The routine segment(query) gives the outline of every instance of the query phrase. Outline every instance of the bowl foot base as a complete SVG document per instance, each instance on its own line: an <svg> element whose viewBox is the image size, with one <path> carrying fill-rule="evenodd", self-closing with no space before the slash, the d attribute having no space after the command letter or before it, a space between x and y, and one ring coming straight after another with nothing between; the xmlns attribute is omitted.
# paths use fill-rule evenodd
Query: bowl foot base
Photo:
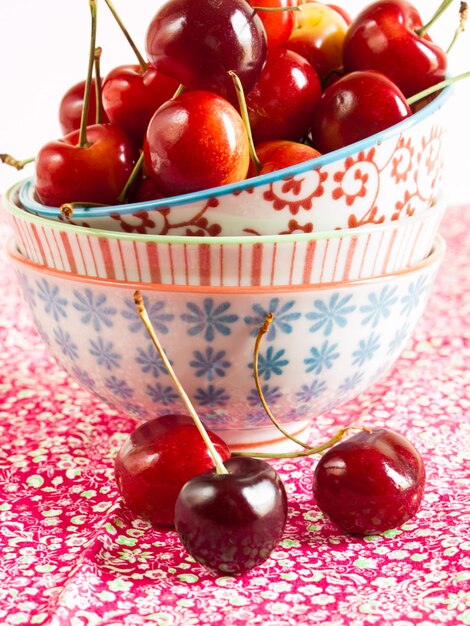
<svg viewBox="0 0 470 626"><path fill-rule="evenodd" d="M295 452L301 450L302 448L285 437L282 434L274 425L261 428L242 430L221 430L211 429L226 442L232 452L241 452L246 453L255 452L282 453ZM283 427L288 433L302 441L308 442L311 423L311 419L303 421L298 421L287 424L283 424Z"/></svg>

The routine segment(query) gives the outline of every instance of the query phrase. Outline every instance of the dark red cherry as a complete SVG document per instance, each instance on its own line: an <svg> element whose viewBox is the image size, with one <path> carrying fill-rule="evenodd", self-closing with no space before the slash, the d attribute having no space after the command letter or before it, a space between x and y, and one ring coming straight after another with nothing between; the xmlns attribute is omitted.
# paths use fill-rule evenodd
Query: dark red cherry
<svg viewBox="0 0 470 626"><path fill-rule="evenodd" d="M318 507L330 520L348 532L356 534L368 534L381 532L399 526L415 515L419 508L423 495L425 484L425 470L422 458L412 444L405 437L381 427L370 432L362 431L330 448L320 459L315 469L313 480L313 496Z"/></svg>
<svg viewBox="0 0 470 626"><path fill-rule="evenodd" d="M80 128L81 118L82 113L86 81L81 81L70 88L63 96L59 106L59 121L63 134L67 134ZM95 81L93 78L92 83L88 113L87 118L87 124L92 125L96 123L96 96ZM102 111L101 120L103 123L109 121L106 113Z"/></svg>
<svg viewBox="0 0 470 626"><path fill-rule="evenodd" d="M208 448L190 417L181 415L165 415L141 424L123 444L115 460L115 476L119 491L125 503L133 513L155 525L166 526L173 526L175 502L182 487L189 479L214 467ZM226 461L230 456L230 452L226 444L216 435L209 432L209 436L221 458Z"/></svg>
<svg viewBox="0 0 470 626"><path fill-rule="evenodd" d="M212 471L193 478L182 489L177 500L175 510L175 526L181 541L191 556L201 564L219 574L230 575L240 575L265 561L278 543L283 533L286 522L288 505L285 489L280 478L272 466L260 459L245 457L231 458L224 463L229 474L217 474Z"/></svg>

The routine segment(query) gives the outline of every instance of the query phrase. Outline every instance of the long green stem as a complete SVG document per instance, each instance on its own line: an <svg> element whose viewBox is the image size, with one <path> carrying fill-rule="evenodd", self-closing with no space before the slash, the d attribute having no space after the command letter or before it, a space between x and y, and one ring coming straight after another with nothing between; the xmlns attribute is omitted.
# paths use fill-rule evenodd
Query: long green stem
<svg viewBox="0 0 470 626"><path fill-rule="evenodd" d="M109 9L117 23L127 40L135 54L138 60L138 62L143 72L145 72L148 66L144 58L138 49L121 19L111 1L112 0L105 0L106 3Z"/></svg>
<svg viewBox="0 0 470 626"><path fill-rule="evenodd" d="M459 36L465 29L465 25L468 17L468 6L467 2L461 2L459 12L459 23L455 31L452 39L446 51L446 55L448 55L453 47Z"/></svg>
<svg viewBox="0 0 470 626"><path fill-rule="evenodd" d="M455 0L443 0L443 1L429 21L414 32L420 36L424 35L429 29L452 3Z"/></svg>
<svg viewBox="0 0 470 626"><path fill-rule="evenodd" d="M142 167L144 162L144 154L142 151L125 185L118 198L118 203L122 203L126 201L128 192L130 187L134 182Z"/></svg>
<svg viewBox="0 0 470 626"><path fill-rule="evenodd" d="M160 343L149 318L140 291L134 292L134 299L137 311L142 320L151 339L177 389L180 396L191 416L209 451L215 466L217 474L228 474L228 471L224 465L221 458L208 435L206 430L195 410L190 400L175 373Z"/></svg>
<svg viewBox="0 0 470 626"><path fill-rule="evenodd" d="M256 169L257 174L261 169L261 164L257 155L254 144L246 101L242 84L237 74L233 70L229 70L228 73L231 77L235 88L238 102L242 119L243 120L248 137L249 143L249 147L251 159Z"/></svg>
<svg viewBox="0 0 470 626"><path fill-rule="evenodd" d="M416 102L436 92L441 90L449 85L470 77L470 71L468 71L440 82L408 98L407 102L410 106Z"/></svg>
<svg viewBox="0 0 470 626"><path fill-rule="evenodd" d="M91 15L91 27L90 48L87 74L82 112L80 129L78 143L78 147L82 148L87 145L87 138L86 131L91 91L96 41L97 13L97 5L96 0L89 0L89 4Z"/></svg>
<svg viewBox="0 0 470 626"><path fill-rule="evenodd" d="M102 119L103 108L102 103L102 86L101 81L100 62L102 51L102 47L96 47L94 54L95 83L96 110L96 116L95 120L96 124L100 124Z"/></svg>

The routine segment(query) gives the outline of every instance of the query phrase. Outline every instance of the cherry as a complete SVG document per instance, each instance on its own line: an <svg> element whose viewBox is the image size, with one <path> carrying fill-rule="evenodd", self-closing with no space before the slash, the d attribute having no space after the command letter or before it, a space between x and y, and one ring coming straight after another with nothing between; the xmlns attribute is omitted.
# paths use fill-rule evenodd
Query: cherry
<svg viewBox="0 0 470 626"><path fill-rule="evenodd" d="M286 493L282 482L275 470L265 461L248 457L226 460L227 475L210 472L194 477L185 484L177 498L175 509L175 526L181 541L193 558L211 570L227 575L240 575L264 562L281 538L286 524L288 506Z"/></svg>
<svg viewBox="0 0 470 626"><path fill-rule="evenodd" d="M289 50L278 48L269 52L266 64L257 83L246 99L252 133L255 143L273 139L300 140L310 128L312 112L321 95L321 86L316 72L303 57Z"/></svg>
<svg viewBox="0 0 470 626"><path fill-rule="evenodd" d="M406 97L413 95L444 79L447 67L446 54L440 47L433 43L427 33L421 34L422 21L416 8L405 0L380 0L365 8L353 21L345 38L343 52L344 64L347 71L375 69L385 74L399 87Z"/></svg>
<svg viewBox="0 0 470 626"><path fill-rule="evenodd" d="M245 0L223 0L223 2L211 0L169 0L158 11L148 27L146 39L146 48L149 61L155 68L190 88L213 91L234 101L234 90L232 82L227 72L233 69L238 75L247 94L252 89L260 74L265 61L267 48L265 31L260 19Z"/></svg>
<svg viewBox="0 0 470 626"><path fill-rule="evenodd" d="M331 72L342 65L342 53L343 43L348 27L348 23L337 10L327 5L316 2L308 2L299 6L300 11L296 12L296 25L286 45L287 48L301 55L309 61L316 71L321 81Z"/></svg>
<svg viewBox="0 0 470 626"><path fill-rule="evenodd" d="M268 49L273 49L284 45L287 41L294 27L295 19L295 11L291 10L285 10L286 8L296 6L295 0L247 0L252 7L272 9L272 8L280 10L268 11L261 10L257 11L266 32Z"/></svg>
<svg viewBox="0 0 470 626"><path fill-rule="evenodd" d="M395 84L387 77L377 71L358 71L346 75L340 78L325 90L314 112L312 126L312 142L320 152L326 153L353 143L389 127L410 116L412 112L404 96Z"/></svg>
<svg viewBox="0 0 470 626"><path fill-rule="evenodd" d="M143 202L160 199L164 197L160 190L158 189L154 180L149 176L141 178L136 188L132 194L132 202Z"/></svg>
<svg viewBox="0 0 470 626"><path fill-rule="evenodd" d="M313 480L313 493L316 504L330 520L348 532L356 534L367 534L380 532L399 526L415 515L420 505L423 495L425 483L425 470L421 456L408 440L402 436L387 429L381 428L360 432L330 448L320 459L315 469Z"/></svg>
<svg viewBox="0 0 470 626"><path fill-rule="evenodd" d="M259 172L256 172L253 165L250 166L249 176L254 176L258 174L264 174L282 169L289 166L313 159L321 155L319 152L313 148L305 144L283 140L272 140L256 145L256 152L261 165Z"/></svg>
<svg viewBox="0 0 470 626"><path fill-rule="evenodd" d="M166 195L187 193L239 181L245 179L249 164L249 149L247 133L240 115L230 103L216 94L205 91L187 91L165 103L156 112L149 123L144 145L145 163L149 174L154 180L158 188Z"/></svg>
<svg viewBox="0 0 470 626"><path fill-rule="evenodd" d="M85 90L85 85L86 81L82 81L70 87L64 95L61 100L59 107L59 121L63 134L67 134L80 128L81 117L82 113ZM94 78L92 82L88 113L87 118L87 124L91 125L96 123L96 84ZM109 121L105 113L102 113L101 121L104 123Z"/></svg>
<svg viewBox="0 0 470 626"><path fill-rule="evenodd" d="M137 427L123 444L115 460L115 477L121 497L132 512L155 525L174 526L174 508L177 497L182 487L189 479L214 467L213 461L207 447L192 420L189 416L168 414L143 423ZM230 459L230 451L226 444L215 434L207 432L222 460Z"/></svg>
<svg viewBox="0 0 470 626"><path fill-rule="evenodd" d="M143 70L139 64L130 64L116 67L107 75L103 85L103 105L109 120L127 132L138 145L142 144L149 121L157 109L165 102L173 96L179 85L177 81L150 67Z"/></svg>

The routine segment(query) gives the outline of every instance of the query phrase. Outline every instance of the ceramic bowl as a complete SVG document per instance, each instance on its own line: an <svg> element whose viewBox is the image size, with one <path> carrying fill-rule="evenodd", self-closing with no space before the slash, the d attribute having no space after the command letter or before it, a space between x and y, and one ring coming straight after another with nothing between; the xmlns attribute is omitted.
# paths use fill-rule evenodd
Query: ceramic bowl
<svg viewBox="0 0 470 626"><path fill-rule="evenodd" d="M304 285L366 278L397 271L419 262L429 254L445 208L444 199L439 199L433 206L404 220L399 220L378 225L308 234L250 237L188 237L128 234L99 231L56 222L26 213L19 205L16 185L7 194L4 202L20 252L32 261L48 267L87 276L149 283L184 285L233 286Z"/></svg>
<svg viewBox="0 0 470 626"><path fill-rule="evenodd" d="M328 231L381 221L391 221L427 209L439 191L443 165L442 144L445 127L444 105L452 89L447 88L420 110L393 127L346 147L301 164L234 184L161 200L109 207L76 208L70 224L107 230L145 234L209 236L271 235L299 232ZM63 219L57 208L43 206L34 199L34 182L30 179L23 184L20 191L20 201L31 212L53 220Z"/></svg>
<svg viewBox="0 0 470 626"><path fill-rule="evenodd" d="M8 251L26 302L29 306L37 329L57 361L78 381L101 399L125 413L147 418L184 409L134 307L133 295L136 288L141 291L158 336L186 391L208 427L222 436L234 450L259 449L280 450L287 444L266 416L256 393L253 375L253 352L256 334L268 311L275 314L274 322L260 344L259 374L265 396L274 414L292 434L303 438L316 416L351 399L380 379L396 360L409 338L425 307L445 246L439 235L433 251L427 259L407 270L371 279L309 287L250 287L246 288L166 286L88 278L43 267L24 258L11 243Z"/></svg>

